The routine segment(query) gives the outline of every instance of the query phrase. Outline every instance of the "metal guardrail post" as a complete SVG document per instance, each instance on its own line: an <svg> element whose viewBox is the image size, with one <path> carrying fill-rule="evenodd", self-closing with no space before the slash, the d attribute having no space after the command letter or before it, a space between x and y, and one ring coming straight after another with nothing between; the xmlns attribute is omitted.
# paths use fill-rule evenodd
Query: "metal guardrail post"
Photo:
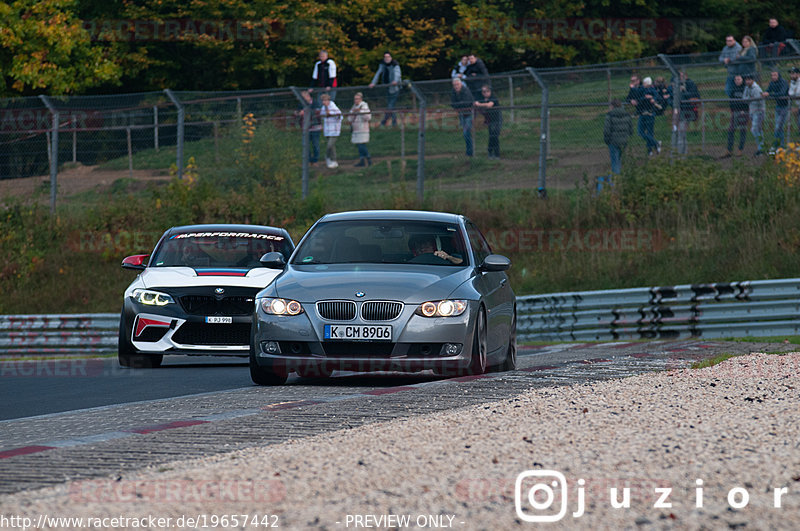
<svg viewBox="0 0 800 531"><path fill-rule="evenodd" d="M546 164L548 152L549 133L549 91L547 86L537 72L530 66L525 69L530 73L542 90L542 98L541 111L539 169L538 190L539 197L543 199L547 199L546 182Z"/></svg>
<svg viewBox="0 0 800 531"><path fill-rule="evenodd" d="M302 96L301 92L296 86L290 86L291 91L302 105L303 109L302 140L302 172L301 176L302 188L302 199L306 199L309 191L309 145L310 137L309 133L311 120L311 107Z"/></svg>
<svg viewBox="0 0 800 531"><path fill-rule="evenodd" d="M57 185L58 163L58 147L59 113L55 106L51 102L49 97L41 94L40 98L52 115L52 124L51 143L50 148L51 152L50 165L50 208L51 214L55 214L56 208Z"/></svg>
<svg viewBox="0 0 800 531"><path fill-rule="evenodd" d="M680 127L681 114L681 109L680 104L681 100L680 85L680 74L668 56L664 54L659 54L658 57L670 71L673 77L673 110L672 129L671 156L674 155L677 143L677 128Z"/></svg>
<svg viewBox="0 0 800 531"><path fill-rule="evenodd" d="M176 157L177 175L177 179L182 179L183 173L183 162L184 140L185 109L179 100L170 89L164 89L164 92L176 107L178 111L177 136L177 153Z"/></svg>
<svg viewBox="0 0 800 531"><path fill-rule="evenodd" d="M425 140L427 101L421 92L413 83L409 82L409 86L418 101L419 108L418 139L417 185L417 198L419 202L423 202L424 194L425 166Z"/></svg>

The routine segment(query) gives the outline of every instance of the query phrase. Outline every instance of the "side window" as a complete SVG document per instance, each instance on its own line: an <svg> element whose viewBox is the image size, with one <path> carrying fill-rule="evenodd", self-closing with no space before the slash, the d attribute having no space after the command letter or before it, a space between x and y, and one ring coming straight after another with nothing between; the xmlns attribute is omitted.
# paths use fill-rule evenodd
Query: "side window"
<svg viewBox="0 0 800 531"><path fill-rule="evenodd" d="M488 255L492 253L487 241L475 225L470 221L466 221L466 225L467 233L471 247L476 259L477 265L481 264Z"/></svg>

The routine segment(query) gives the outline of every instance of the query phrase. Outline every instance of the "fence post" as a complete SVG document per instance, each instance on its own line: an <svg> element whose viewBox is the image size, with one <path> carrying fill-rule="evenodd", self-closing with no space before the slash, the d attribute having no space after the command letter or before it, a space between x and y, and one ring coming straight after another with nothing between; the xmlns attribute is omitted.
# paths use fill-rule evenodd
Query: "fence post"
<svg viewBox="0 0 800 531"><path fill-rule="evenodd" d="M132 143L131 132L131 128L129 125L126 129L127 150L128 154L129 177L132 179L133 177Z"/></svg>
<svg viewBox="0 0 800 531"><path fill-rule="evenodd" d="M795 39L787 39L787 41L797 54L800 55L800 43Z"/></svg>
<svg viewBox="0 0 800 531"><path fill-rule="evenodd" d="M546 182L546 164L548 153L549 133L549 91L547 86L533 67L527 67L526 69L531 75L542 90L540 134L539 170L538 187L538 194L540 198L547 199Z"/></svg>
<svg viewBox="0 0 800 531"><path fill-rule="evenodd" d="M418 125L419 129L418 138L418 151L417 174L417 198L419 202L423 202L424 194L425 166L425 138L426 122L427 102L424 96L414 84L409 82L409 85L418 102L419 108L419 120Z"/></svg>
<svg viewBox="0 0 800 531"><path fill-rule="evenodd" d="M58 165L58 143L59 115L58 111L47 96L40 94L40 98L48 109L52 116L52 131L50 139L50 149L51 153L50 162L50 208L51 214L55 214L56 208L57 181Z"/></svg>
<svg viewBox="0 0 800 531"><path fill-rule="evenodd" d="M76 124L73 123L72 147L72 161L73 163L77 163L77 133Z"/></svg>
<svg viewBox="0 0 800 531"><path fill-rule="evenodd" d="M177 153L176 157L177 175L177 179L182 179L183 173L183 161L184 139L184 129L185 111L184 107L174 93L169 89L164 89L164 92L176 107L178 111L177 136Z"/></svg>
<svg viewBox="0 0 800 531"><path fill-rule="evenodd" d="M153 108L154 116L154 148L157 153L159 150L159 125L158 110L158 106L154 104Z"/></svg>
<svg viewBox="0 0 800 531"><path fill-rule="evenodd" d="M514 92L513 79L512 75L509 75L508 78L509 91L509 95L510 117L511 122L513 125L515 121L514 104Z"/></svg>
<svg viewBox="0 0 800 531"><path fill-rule="evenodd" d="M300 90L294 86L290 86L291 91L302 105L303 109L302 140L302 172L301 176L302 190L302 199L306 199L308 195L309 181L309 135L312 109L308 102L303 98Z"/></svg>
<svg viewBox="0 0 800 531"><path fill-rule="evenodd" d="M670 155L674 155L678 136L676 127L680 127L681 115L681 101L680 80L680 76L678 71L667 55L663 54L658 54L658 57L670 71L673 77L673 111L671 147ZM687 155L688 153L688 145L687 147ZM677 117L677 123L676 121L675 117Z"/></svg>

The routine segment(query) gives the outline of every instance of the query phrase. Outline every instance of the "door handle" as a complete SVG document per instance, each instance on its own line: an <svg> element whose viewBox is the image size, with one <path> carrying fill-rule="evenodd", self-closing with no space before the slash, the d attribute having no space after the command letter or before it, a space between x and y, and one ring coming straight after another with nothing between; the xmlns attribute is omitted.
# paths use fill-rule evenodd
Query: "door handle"
<svg viewBox="0 0 800 531"><path fill-rule="evenodd" d="M502 279L500 283L500 287L504 287L506 285L507 281L507 279L505 278L503 279Z"/></svg>

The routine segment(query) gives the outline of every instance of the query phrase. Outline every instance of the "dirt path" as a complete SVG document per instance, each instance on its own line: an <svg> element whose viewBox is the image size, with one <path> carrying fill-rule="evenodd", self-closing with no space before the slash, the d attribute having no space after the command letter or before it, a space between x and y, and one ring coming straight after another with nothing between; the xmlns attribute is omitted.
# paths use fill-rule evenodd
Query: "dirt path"
<svg viewBox="0 0 800 531"><path fill-rule="evenodd" d="M113 170L103 169L97 166L84 166L79 164L73 167L59 171L57 180L58 186L58 197L63 198L87 191L108 188L117 180L131 178L137 181L146 182L162 182L170 179L164 170L135 170L131 173L127 170ZM25 178L0 180L0 198L7 197L29 197L40 192L45 199L50 198L49 176L36 176Z"/></svg>

